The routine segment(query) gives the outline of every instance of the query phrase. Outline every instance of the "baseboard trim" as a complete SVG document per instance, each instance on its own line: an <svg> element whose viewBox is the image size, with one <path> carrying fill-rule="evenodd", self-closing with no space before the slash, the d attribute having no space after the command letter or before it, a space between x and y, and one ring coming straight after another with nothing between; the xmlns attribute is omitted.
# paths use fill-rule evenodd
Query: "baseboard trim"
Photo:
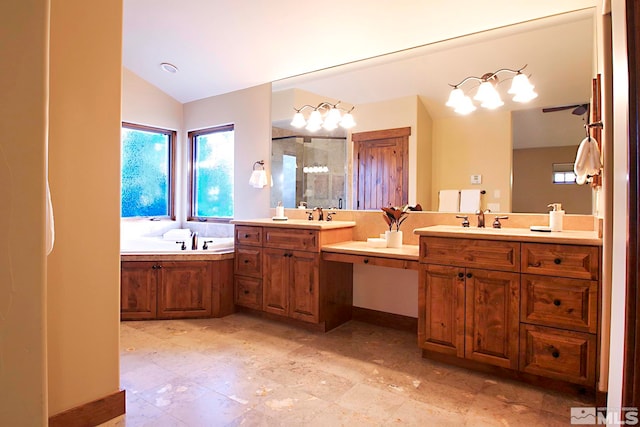
<svg viewBox="0 0 640 427"><path fill-rule="evenodd" d="M48 427L76 427L95 426L106 422L121 415L125 414L125 390L121 390L110 395L104 397L49 417Z"/></svg>
<svg viewBox="0 0 640 427"><path fill-rule="evenodd" d="M391 313L390 313L354 306L352 309L352 319L367 323L399 330L408 331L413 332L417 334L418 326L418 319L412 317Z"/></svg>

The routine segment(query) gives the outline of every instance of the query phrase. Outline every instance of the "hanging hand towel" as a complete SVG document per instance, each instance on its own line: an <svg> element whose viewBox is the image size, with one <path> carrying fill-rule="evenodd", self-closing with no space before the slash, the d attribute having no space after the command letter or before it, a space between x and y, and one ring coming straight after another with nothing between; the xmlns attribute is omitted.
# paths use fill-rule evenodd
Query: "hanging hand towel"
<svg viewBox="0 0 640 427"><path fill-rule="evenodd" d="M576 183L581 185L587 181L588 176L592 176L598 174L601 168L600 152L596 140L590 137L587 137L581 142L577 152L576 159L574 165L574 171L576 175Z"/></svg>
<svg viewBox="0 0 640 427"><path fill-rule="evenodd" d="M460 190L439 190L439 203L438 212L459 212Z"/></svg>
<svg viewBox="0 0 640 427"><path fill-rule="evenodd" d="M481 190L471 189L461 189L460 204L460 212L469 213L473 213L480 210L480 204Z"/></svg>

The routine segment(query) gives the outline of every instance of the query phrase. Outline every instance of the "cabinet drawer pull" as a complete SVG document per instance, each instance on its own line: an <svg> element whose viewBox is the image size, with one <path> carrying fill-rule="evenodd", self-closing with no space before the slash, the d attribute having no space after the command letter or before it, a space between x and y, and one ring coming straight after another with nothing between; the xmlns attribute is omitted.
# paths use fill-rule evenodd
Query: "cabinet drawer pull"
<svg viewBox="0 0 640 427"><path fill-rule="evenodd" d="M464 279L464 273L460 272L458 273L458 277L462 279L463 277Z"/></svg>
<svg viewBox="0 0 640 427"><path fill-rule="evenodd" d="M245 233L244 238L249 238L249 236L250 235L246 234Z"/></svg>
<svg viewBox="0 0 640 427"><path fill-rule="evenodd" d="M364 264L368 264L369 263L369 259L364 259L363 263L364 261Z"/></svg>
<svg viewBox="0 0 640 427"><path fill-rule="evenodd" d="M246 264L250 263L249 262L248 258L247 260L246 258L243 262Z"/></svg>
<svg viewBox="0 0 640 427"><path fill-rule="evenodd" d="M554 261L555 264L557 265L561 264L562 261L561 258L555 258Z"/></svg>
<svg viewBox="0 0 640 427"><path fill-rule="evenodd" d="M561 301L559 299L555 299L553 302L553 303L555 306L559 306L561 305Z"/></svg>
<svg viewBox="0 0 640 427"><path fill-rule="evenodd" d="M246 295L248 295L250 293L248 289L247 291L245 288L244 293Z"/></svg>
<svg viewBox="0 0 640 427"><path fill-rule="evenodd" d="M549 349L550 352L552 357L557 359L558 357L559 359L560 354L559 350L554 347L555 346L550 346Z"/></svg>
<svg viewBox="0 0 640 427"><path fill-rule="evenodd" d="M472 273L467 273L466 276L468 278L472 278L473 277Z"/></svg>
<svg viewBox="0 0 640 427"><path fill-rule="evenodd" d="M157 268L156 264L155 266L154 264L151 268L154 270L158 269Z"/></svg>

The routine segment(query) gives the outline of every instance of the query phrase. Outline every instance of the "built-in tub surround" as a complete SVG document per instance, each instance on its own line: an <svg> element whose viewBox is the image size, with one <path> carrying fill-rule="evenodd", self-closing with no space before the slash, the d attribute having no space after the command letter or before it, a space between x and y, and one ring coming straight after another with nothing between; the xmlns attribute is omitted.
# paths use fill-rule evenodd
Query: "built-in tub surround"
<svg viewBox="0 0 640 427"><path fill-rule="evenodd" d="M161 237L140 237L133 239L121 240L121 254L143 254L147 253L188 255L203 252L207 253L224 252L233 252L233 237L213 237L199 236L197 242L197 249L192 249L191 240L183 241L168 240ZM186 249L182 250L180 242L184 242Z"/></svg>

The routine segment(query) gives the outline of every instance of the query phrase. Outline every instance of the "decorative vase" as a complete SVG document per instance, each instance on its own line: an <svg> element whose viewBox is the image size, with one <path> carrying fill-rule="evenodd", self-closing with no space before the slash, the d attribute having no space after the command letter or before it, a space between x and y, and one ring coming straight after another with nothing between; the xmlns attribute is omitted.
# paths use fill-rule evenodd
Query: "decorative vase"
<svg viewBox="0 0 640 427"><path fill-rule="evenodd" d="M387 242L387 247L392 248L398 248L402 247L403 237L403 232L394 230L392 231L387 231L386 230L385 235Z"/></svg>

